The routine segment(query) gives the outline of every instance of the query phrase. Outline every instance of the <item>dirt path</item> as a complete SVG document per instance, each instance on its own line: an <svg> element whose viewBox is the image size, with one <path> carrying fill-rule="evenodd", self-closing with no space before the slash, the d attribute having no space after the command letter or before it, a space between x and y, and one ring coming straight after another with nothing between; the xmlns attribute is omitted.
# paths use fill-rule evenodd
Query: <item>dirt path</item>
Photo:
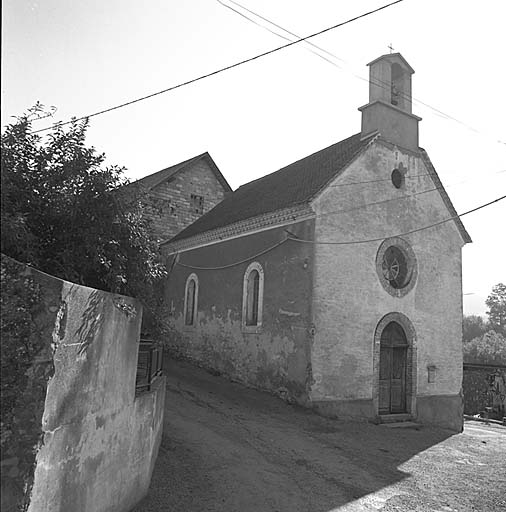
<svg viewBox="0 0 506 512"><path fill-rule="evenodd" d="M168 361L165 366L168 382L164 436L148 496L135 508L135 512L188 511L252 512L257 511L301 512L360 511L506 511L506 428L475 423L466 425L464 434L454 435L445 431L427 428L396 428L327 420L300 408L288 405L273 397L211 375L184 363Z"/></svg>

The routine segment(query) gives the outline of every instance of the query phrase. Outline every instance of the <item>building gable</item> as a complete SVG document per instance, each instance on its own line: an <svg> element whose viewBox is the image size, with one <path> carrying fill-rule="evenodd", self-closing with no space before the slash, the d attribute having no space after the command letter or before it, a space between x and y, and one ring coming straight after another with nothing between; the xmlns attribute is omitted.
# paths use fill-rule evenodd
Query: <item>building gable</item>
<svg viewBox="0 0 506 512"><path fill-rule="evenodd" d="M179 173L184 172L190 169L200 161L202 160L206 163L226 192L231 192L232 190L230 186L219 169L214 161L211 157L208 152L202 154L159 171L144 177L128 185L132 187L141 187L145 190L150 190L165 181L173 178Z"/></svg>
<svg viewBox="0 0 506 512"><path fill-rule="evenodd" d="M409 200L410 207L429 208L423 197L428 194L436 195L442 200L432 204L431 211L424 224L413 224L412 229L403 228L408 231L429 225L433 222L449 219L447 223L455 225L464 244L472 242L471 238L458 215L426 151L420 147L417 154L397 147L384 140L380 135L371 140L369 146L356 157L362 159L357 166L353 161L327 184L310 203L317 215L323 201L332 203L331 212L340 213L355 212L352 223L359 223L358 219L363 217L363 222L367 224L371 215L375 217L391 206L404 210L404 218L410 218L409 212L400 204ZM392 172L399 167L402 184L398 190L393 184ZM361 230L357 228L349 239L354 241ZM370 238L375 238L374 233L381 239L381 233L371 231ZM439 213L437 220L434 214L436 208ZM387 158L389 154L396 155L394 159ZM351 232L345 228L343 232Z"/></svg>
<svg viewBox="0 0 506 512"><path fill-rule="evenodd" d="M381 414L380 350L379 339L372 334L381 331L382 319L409 319L406 325L412 326L414 334L410 335L405 362L407 379L403 412L416 415L422 396L444 396L458 397L461 383L461 311L462 305L461 246L471 240L458 219L453 219L455 213L425 152L412 152L394 145L379 137L311 202L315 213L313 305L313 321L317 329L311 347L312 374L314 381L310 395L312 401L336 400L336 407L346 407L351 399L358 400L376 414ZM399 249L401 257L395 254L395 268L402 283L392 285L386 254L392 248ZM438 377L429 381L427 374L437 366Z"/></svg>
<svg viewBox="0 0 506 512"><path fill-rule="evenodd" d="M446 206L451 217L453 217L456 225L465 243L471 243L472 240L456 211L446 191L443 186L435 169L426 151L422 148L420 148L420 152L427 169L431 176Z"/></svg>
<svg viewBox="0 0 506 512"><path fill-rule="evenodd" d="M149 220L150 228L157 239L161 241L171 238L207 212L224 199L232 190L208 153L205 153L196 157L148 176L129 185L141 192L144 205L144 214Z"/></svg>

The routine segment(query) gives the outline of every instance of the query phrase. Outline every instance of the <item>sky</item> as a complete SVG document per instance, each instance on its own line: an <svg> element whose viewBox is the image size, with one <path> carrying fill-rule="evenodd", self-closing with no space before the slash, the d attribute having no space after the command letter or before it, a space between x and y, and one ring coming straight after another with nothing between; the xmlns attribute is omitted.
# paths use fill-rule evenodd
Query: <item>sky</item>
<svg viewBox="0 0 506 512"><path fill-rule="evenodd" d="M91 119L87 141L107 156L107 163L125 166L127 175L132 181L207 151L234 189L360 131L360 107L368 102L367 63L390 51L400 52L413 68L413 112L423 118L420 124L420 146L426 149L456 209L460 213L506 194L506 134L504 92L506 85L504 26L506 3L502 0L406 0L396 5L311 39L332 63L315 54L315 49L304 42L184 87ZM56 121L83 116L173 86L287 43L265 28L283 32L228 0L106 0L2 0L2 128L38 101L58 108L53 118L36 121L33 129L45 128ZM506 200L462 218L474 242L463 247L463 272L464 314L486 314L485 300L494 284L506 281ZM389 0L277 0L235 0L243 7L302 37L384 5ZM249 20L225 6L241 11Z"/></svg>

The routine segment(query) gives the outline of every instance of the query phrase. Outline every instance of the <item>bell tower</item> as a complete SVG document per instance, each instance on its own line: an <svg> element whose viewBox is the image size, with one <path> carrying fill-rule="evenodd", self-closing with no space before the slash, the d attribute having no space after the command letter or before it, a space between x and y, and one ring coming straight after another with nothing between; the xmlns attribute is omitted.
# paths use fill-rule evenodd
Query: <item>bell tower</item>
<svg viewBox="0 0 506 512"><path fill-rule="evenodd" d="M368 64L370 68L369 85L369 103L359 108L362 113L362 136L366 136L377 130L384 139L398 146L414 151L418 151L418 122L422 119L412 113L411 82L414 71L400 53L394 53L381 56Z"/></svg>

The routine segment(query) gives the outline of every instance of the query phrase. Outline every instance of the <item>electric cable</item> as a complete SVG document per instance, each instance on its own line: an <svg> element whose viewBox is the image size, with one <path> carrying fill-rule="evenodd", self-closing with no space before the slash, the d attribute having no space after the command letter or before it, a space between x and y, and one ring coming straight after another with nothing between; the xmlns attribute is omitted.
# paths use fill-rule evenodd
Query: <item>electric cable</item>
<svg viewBox="0 0 506 512"><path fill-rule="evenodd" d="M488 137L493 138L489 135L482 132L462 121L448 114L433 106L403 92L399 91L399 96L409 101L413 101L428 108L447 119L455 122L478 134ZM372 83L388 91L391 89L391 84L376 78L369 79L358 74L342 66L313 50L308 49L313 53L332 65L349 73L355 77L368 83ZM289 30L233 0L227 0L230 2L281 30L293 37L300 38L297 34ZM257 22L236 9L225 3L221 0L217 0L218 3L236 13L245 19L256 25L285 40L293 40L272 30L268 27ZM337 56L331 52L317 45L310 41L306 41L307 44L331 57L349 65L345 60ZM506 145L506 142L495 138L495 142Z"/></svg>
<svg viewBox="0 0 506 512"><path fill-rule="evenodd" d="M428 189L420 191L415 192L410 194L405 194L401 196L397 197L393 197L386 199L369 203L358 205L347 209L337 210L329 212L320 213L318 217L321 217L354 211L367 208L372 206L376 206L381 204L385 204L389 202L395 201L399 201L403 199L408 199L412 197L440 190L444 190L446 188L442 185Z"/></svg>
<svg viewBox="0 0 506 512"><path fill-rule="evenodd" d="M336 188L346 186L368 184L384 182L390 182L392 178L384 178L372 180L368 180L352 182L337 183L333 185L329 185L329 188ZM479 178L481 181L483 177L483 174L476 178L473 177L468 179L446 185L446 188L449 188L472 181ZM423 173L415 175L410 176L405 174L404 179L413 179L417 178L433 176L431 173ZM504 173L504 170L497 171L489 172L484 174L488 176L496 174Z"/></svg>
<svg viewBox="0 0 506 512"><path fill-rule="evenodd" d="M352 241L339 242L329 241L321 241L307 240L299 238L288 237L289 240L293 240L298 242L315 244L316 245L346 245L359 244L382 241L388 238L401 237L438 226L469 214L477 211L500 201L506 198L506 195L496 199L460 214L455 215L432 224L401 233L392 235L384 236L377 238Z"/></svg>
<svg viewBox="0 0 506 512"><path fill-rule="evenodd" d="M287 234L286 238L258 253L249 257L236 262L221 266L215 267L203 267L190 265L179 262L177 259L180 253L178 252L173 253L177 265L187 268L199 270L220 270L230 268L250 261L275 249L289 240L296 242L318 245L348 245L359 244L382 241L388 238L405 236L411 234L435 227L451 221L482 209L500 201L506 198L506 195L500 197L460 214L458 214L429 225L402 233L398 234L363 240L341 242L308 240L295 237L289 232L285 231Z"/></svg>
<svg viewBox="0 0 506 512"><path fill-rule="evenodd" d="M55 123L59 126L63 126L92 118L145 100L183 87L237 67L242 65L259 59L317 36L351 23L365 17L383 10L396 4L400 3L405 0L396 0L375 9L359 15L299 39L286 44L261 53L254 56L197 77L167 88L99 111L63 122ZM43 132L52 129L52 126L32 131L32 134Z"/></svg>
<svg viewBox="0 0 506 512"><path fill-rule="evenodd" d="M398 201L440 190L445 190L446 188L450 188L454 186L461 185L470 181L474 181L474 179L469 179L454 183L445 186L442 184L439 186L419 191L412 193L368 203L358 205L353 207L321 213L319 215L320 218L326 216L347 213L362 209L366 209L370 207L388 203L394 201ZM362 182L355 182L351 184L369 183L366 181ZM417 176L432 176L428 174L416 175ZM382 181L384 180L371 180L371 182ZM390 177L388 179L384 181L390 181Z"/></svg>
<svg viewBox="0 0 506 512"><path fill-rule="evenodd" d="M183 267L199 270L220 270L225 269L239 265L247 262L269 252L273 250L283 244L288 240L288 237L279 242L256 254L242 260L229 264L223 266L215 267L205 267L195 266L184 264L176 260L176 264ZM176 257L177 255L180 253L176 253Z"/></svg>

